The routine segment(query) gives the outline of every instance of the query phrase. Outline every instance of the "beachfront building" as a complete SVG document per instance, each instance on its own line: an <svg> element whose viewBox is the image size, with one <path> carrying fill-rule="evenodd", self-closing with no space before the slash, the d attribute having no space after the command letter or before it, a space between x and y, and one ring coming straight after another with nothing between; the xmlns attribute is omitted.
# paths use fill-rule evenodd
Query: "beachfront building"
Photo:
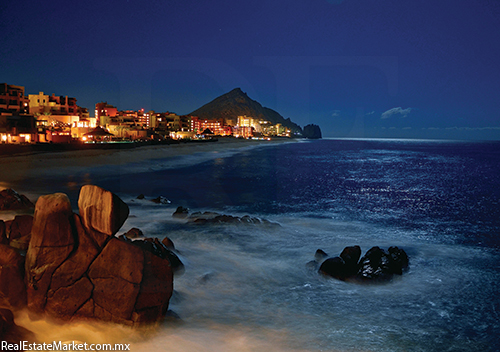
<svg viewBox="0 0 500 352"><path fill-rule="evenodd" d="M32 143L36 142L38 137L37 134L35 118L31 115L9 115L5 114L0 116L0 143L5 144L11 144Z"/></svg>
<svg viewBox="0 0 500 352"><path fill-rule="evenodd" d="M201 119L195 116L191 116L191 130L197 134L201 134L207 129L211 131L214 135L218 135L223 136L232 134L232 130L230 126L225 126L223 118L217 119Z"/></svg>
<svg viewBox="0 0 500 352"><path fill-rule="evenodd" d="M94 117L95 117L97 121L97 125L103 126L106 124L101 122L101 117L105 116L108 117L116 117L118 113L118 112L117 108L111 105L106 102L95 103L95 113Z"/></svg>
<svg viewBox="0 0 500 352"><path fill-rule="evenodd" d="M25 95L25 90L24 86L10 85L6 83L0 83L0 115L8 115L29 114L29 99Z"/></svg>
<svg viewBox="0 0 500 352"><path fill-rule="evenodd" d="M82 134L87 132L92 126L87 108L82 108L77 105L77 99L72 97L64 96L48 95L41 92L37 94L29 94L29 111L37 117L37 126L39 135L38 142L63 143L71 142L72 138L79 138Z"/></svg>
<svg viewBox="0 0 500 352"><path fill-rule="evenodd" d="M254 136L254 128L249 126L235 126L233 129L233 136L237 138L250 138Z"/></svg>
<svg viewBox="0 0 500 352"><path fill-rule="evenodd" d="M96 118L92 118L87 118L81 119L77 122L74 122L71 127L71 134L72 138L78 139L82 139L83 136L91 131L97 127L97 120Z"/></svg>
<svg viewBox="0 0 500 352"><path fill-rule="evenodd" d="M29 94L29 110L31 114L42 114L49 113L52 115L64 116L67 121L69 116L74 116L79 117L80 110L76 103L76 98L65 96L57 96L53 93L51 96L47 95L40 91L39 94Z"/></svg>
<svg viewBox="0 0 500 352"><path fill-rule="evenodd" d="M182 139L193 139L195 136L195 132L193 131L172 131L171 133L170 131L169 137L172 139L177 139L175 140Z"/></svg>

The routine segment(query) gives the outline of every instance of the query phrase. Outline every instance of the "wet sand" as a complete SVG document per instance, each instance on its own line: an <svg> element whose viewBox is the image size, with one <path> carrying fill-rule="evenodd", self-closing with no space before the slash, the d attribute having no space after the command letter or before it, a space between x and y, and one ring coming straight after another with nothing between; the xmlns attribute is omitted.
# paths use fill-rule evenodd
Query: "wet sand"
<svg viewBox="0 0 500 352"><path fill-rule="evenodd" d="M257 140L227 139L223 138L216 142L204 143L189 143L166 145L147 146L131 149L121 150L117 149L99 150L87 150L37 153L0 156L0 189L18 185L24 180L35 180L39 178L47 179L51 177L59 177L77 171L82 171L88 168L110 165L110 169L115 166L148 161L158 159L165 159L201 153L214 153L258 146L270 145L278 143L285 143L294 141L287 139L277 139L269 141Z"/></svg>

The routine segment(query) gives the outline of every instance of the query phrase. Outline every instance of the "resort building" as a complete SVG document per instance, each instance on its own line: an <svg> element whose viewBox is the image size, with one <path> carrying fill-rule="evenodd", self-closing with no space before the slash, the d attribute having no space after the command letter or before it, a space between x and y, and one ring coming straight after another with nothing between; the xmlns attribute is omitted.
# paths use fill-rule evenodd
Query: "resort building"
<svg viewBox="0 0 500 352"><path fill-rule="evenodd" d="M195 132L196 134L200 134L207 129L211 131L215 135L219 135L223 136L232 134L232 129L228 126L224 126L224 119L220 118L221 119L201 119L195 116L191 116L191 131Z"/></svg>
<svg viewBox="0 0 500 352"><path fill-rule="evenodd" d="M97 125L106 125L101 123L101 117L104 116L113 117L117 116L118 111L117 108L111 105L106 102L95 103L95 115L94 115L97 121Z"/></svg>
<svg viewBox="0 0 500 352"><path fill-rule="evenodd" d="M37 133L35 119L32 115L0 115L0 143L4 144L8 143L9 144L14 143L18 144L23 143L31 143L37 141Z"/></svg>
<svg viewBox="0 0 500 352"><path fill-rule="evenodd" d="M6 83L0 83L0 114L4 115L21 114L29 114L29 99L25 95L25 88L22 86L10 85Z"/></svg>
<svg viewBox="0 0 500 352"><path fill-rule="evenodd" d="M30 113L36 116L39 121L47 121L47 126L58 127L64 127L69 128L80 120L80 117L88 117L88 113L87 109L78 107L76 103L76 98L65 96L47 95L40 91L39 94L29 94L29 105Z"/></svg>

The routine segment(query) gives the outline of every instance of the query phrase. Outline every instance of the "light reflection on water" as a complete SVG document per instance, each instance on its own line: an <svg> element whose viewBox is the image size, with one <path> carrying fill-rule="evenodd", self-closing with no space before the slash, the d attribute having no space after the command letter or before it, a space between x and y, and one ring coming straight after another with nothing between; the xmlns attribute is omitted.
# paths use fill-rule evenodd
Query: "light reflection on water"
<svg viewBox="0 0 500 352"><path fill-rule="evenodd" d="M327 141L242 154L228 159L216 158L191 168L171 169L159 161L149 173L102 179L93 174L94 179L121 195L131 206L131 216L123 227L123 232L138 226L147 236L172 237L186 266L186 274L175 279L175 293L170 307L182 317L182 323L166 323L148 341L135 341L141 350L190 351L248 350L433 351L494 351L500 348L495 334L500 328L500 303L498 297L500 277L498 246L499 213L498 200L498 160L476 145L456 151L456 145L397 142L397 151L392 143L363 145L350 142L333 146ZM364 252L373 246L388 247L394 245L404 248L410 256L410 271L386 286L362 286L326 279L304 265L313 259L316 249L321 248L333 256L338 255L344 246L359 244ZM217 226L203 227L187 225L170 217L176 206L183 204L198 210L215 210L237 215L261 216L282 224L281 228ZM141 192L152 198L162 194L173 201L171 206L157 206L134 199ZM135 165L144 172L145 165Z"/></svg>

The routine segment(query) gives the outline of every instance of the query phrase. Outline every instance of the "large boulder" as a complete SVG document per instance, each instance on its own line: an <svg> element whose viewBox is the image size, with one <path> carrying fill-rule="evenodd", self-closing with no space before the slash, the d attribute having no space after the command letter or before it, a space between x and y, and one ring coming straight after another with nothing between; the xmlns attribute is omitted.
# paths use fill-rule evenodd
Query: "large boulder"
<svg viewBox="0 0 500 352"><path fill-rule="evenodd" d="M13 248L4 244L0 244L0 307L5 307L11 309L18 309L23 308L26 304L26 287L24 281L24 270L25 258L21 255Z"/></svg>
<svg viewBox="0 0 500 352"><path fill-rule="evenodd" d="M25 196L19 194L11 188L0 191L0 210L17 210L33 208L34 204Z"/></svg>
<svg viewBox="0 0 500 352"><path fill-rule="evenodd" d="M118 239L113 238L107 244L89 268L88 275L94 287L92 298L93 298L96 306L105 311L99 318L103 320L108 320L109 313L113 318L109 320L121 321L130 320L139 290L142 279L144 266L144 253L137 247Z"/></svg>
<svg viewBox="0 0 500 352"><path fill-rule="evenodd" d="M132 320L136 323L141 323L151 321L156 321L165 315L168 309L168 304L173 292L173 272L170 263L167 258L163 258L148 252L144 252L144 266L143 277L135 305Z"/></svg>
<svg viewBox="0 0 500 352"><path fill-rule="evenodd" d="M78 243L76 247L72 253L54 272L52 276L51 289L56 290L61 287L73 285L75 283L85 275L92 263L101 251L99 244L86 232L81 222L81 218L76 214L72 214L75 232Z"/></svg>
<svg viewBox="0 0 500 352"><path fill-rule="evenodd" d="M31 234L31 239L26 256L26 275L28 306L30 312L35 313L42 313L45 307L47 295L54 271L66 260L72 251L75 243L75 239L73 234L72 219L73 214L70 202L67 195L60 193L50 195L42 196L37 200Z"/></svg>
<svg viewBox="0 0 500 352"><path fill-rule="evenodd" d="M40 197L36 205L30 242L26 256L25 274L27 305L32 317L45 316L58 320L95 319L130 325L155 322L165 315L173 289L173 264L178 258L157 239L134 242L124 236L120 239L110 235L118 229L125 219L112 220L113 213L120 212L112 209L122 201L111 198L103 201L100 196L109 198L109 191L102 192L93 188L83 192L81 215L73 214L67 195L57 194ZM10 255L3 255L10 264L20 259L11 253L17 253L8 246L2 246L3 250ZM13 288L10 284L4 287L1 283L12 283L14 279L0 280L0 294L4 291L11 297ZM97 209L102 209L104 202L110 206L103 206L108 215L102 217L95 213ZM97 196L92 203L89 193ZM9 307L15 305L9 302Z"/></svg>
<svg viewBox="0 0 500 352"><path fill-rule="evenodd" d="M112 193L97 186L91 185L86 185L81 188L78 203L79 212L85 226L89 228L111 236L116 234L126 220L129 214L129 207L119 197Z"/></svg>

